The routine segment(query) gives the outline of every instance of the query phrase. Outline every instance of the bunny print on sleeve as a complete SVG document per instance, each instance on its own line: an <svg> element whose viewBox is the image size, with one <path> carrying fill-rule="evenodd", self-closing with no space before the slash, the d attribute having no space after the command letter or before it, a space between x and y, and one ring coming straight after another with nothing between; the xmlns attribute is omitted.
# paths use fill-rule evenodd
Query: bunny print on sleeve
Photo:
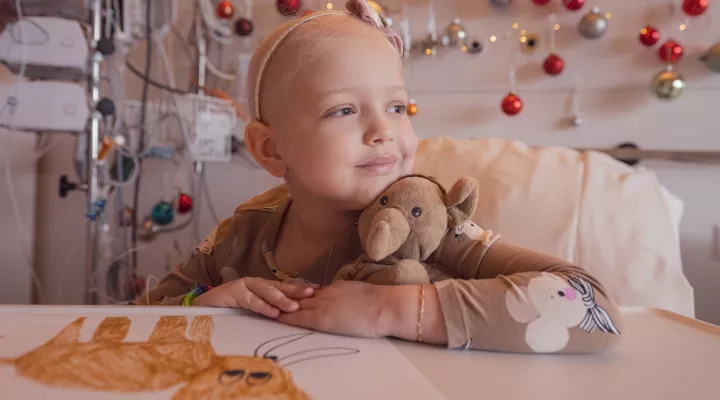
<svg viewBox="0 0 720 400"><path fill-rule="evenodd" d="M578 327L587 333L592 333L597 329L604 333L620 334L606 311L595 303L593 287L581 278L577 277L570 277L567 282L557 275L548 273L541 273L538 277L532 278L526 287L518 288L514 287L506 292L505 300L507 308L511 316L518 322L527 324L525 338L529 347L534 351L540 353L556 352L565 348L570 339L569 328Z"/></svg>
<svg viewBox="0 0 720 400"><path fill-rule="evenodd" d="M469 221L458 229L450 231L434 256L433 262L440 264L458 278L435 281L448 335L448 347L513 352L546 353L588 353L601 352L616 347L620 341L622 329L622 316L618 307L598 280L581 267L573 264L567 260L512 244Z"/></svg>

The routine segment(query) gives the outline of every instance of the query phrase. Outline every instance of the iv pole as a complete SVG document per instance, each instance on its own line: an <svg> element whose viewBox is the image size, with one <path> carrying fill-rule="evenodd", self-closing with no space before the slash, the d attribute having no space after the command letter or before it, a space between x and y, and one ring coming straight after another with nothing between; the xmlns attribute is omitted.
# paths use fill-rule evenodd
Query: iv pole
<svg viewBox="0 0 720 400"><path fill-rule="evenodd" d="M198 79L197 78L198 85L197 92L202 97L205 93L206 64L207 50L207 45L204 33L203 33L201 28L203 25L199 10L196 10L196 36L198 52L198 63L197 67ZM203 173L203 163L198 161L199 162L195 162L195 171L200 180ZM200 7L199 6L196 2L196 7Z"/></svg>
<svg viewBox="0 0 720 400"><path fill-rule="evenodd" d="M100 99L100 66L103 56L97 47L101 37L102 28L101 24L102 0L93 0L93 7L92 44L93 52L91 59L91 73L89 85L92 103L92 110L89 133L87 132L88 137L87 150L87 205L88 213L91 212L99 195L97 162L98 154L100 120L103 116L97 109L97 104ZM98 259L98 222L93 218L86 218L86 265L85 288L85 305L97 305L96 274Z"/></svg>

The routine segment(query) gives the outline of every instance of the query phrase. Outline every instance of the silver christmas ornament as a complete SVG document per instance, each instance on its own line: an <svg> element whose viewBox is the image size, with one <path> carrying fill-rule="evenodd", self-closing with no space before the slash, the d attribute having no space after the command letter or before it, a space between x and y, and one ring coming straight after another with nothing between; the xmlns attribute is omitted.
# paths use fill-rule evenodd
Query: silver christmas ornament
<svg viewBox="0 0 720 400"><path fill-rule="evenodd" d="M720 42L717 42L700 57L700 59L712 72L720 73Z"/></svg>
<svg viewBox="0 0 720 400"><path fill-rule="evenodd" d="M489 4L494 7L496 8L503 9L508 7L512 2L512 0L489 0Z"/></svg>
<svg viewBox="0 0 720 400"><path fill-rule="evenodd" d="M578 115L575 115L570 118L570 124L575 127L576 127L580 126L583 122L582 118Z"/></svg>
<svg viewBox="0 0 720 400"><path fill-rule="evenodd" d="M608 29L609 23L606 17L601 13L599 8L595 7L581 19L578 25L578 30L580 35L588 39L597 39L603 36Z"/></svg>
<svg viewBox="0 0 720 400"><path fill-rule="evenodd" d="M686 85L685 81L682 75L676 73L671 65L668 65L665 70L655 75L651 82L650 89L659 99L666 100L673 100L678 98L682 93Z"/></svg>
<svg viewBox="0 0 720 400"><path fill-rule="evenodd" d="M449 47L460 47L464 45L466 40L467 35L465 28L461 23L459 18L455 18L446 28L442 38L442 45Z"/></svg>

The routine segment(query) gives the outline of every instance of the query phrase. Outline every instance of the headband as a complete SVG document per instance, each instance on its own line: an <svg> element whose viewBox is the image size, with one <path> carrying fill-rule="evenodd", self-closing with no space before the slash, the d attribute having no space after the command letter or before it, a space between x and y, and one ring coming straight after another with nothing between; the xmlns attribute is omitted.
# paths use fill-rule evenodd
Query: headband
<svg viewBox="0 0 720 400"><path fill-rule="evenodd" d="M260 90L263 74L271 57L279 46L288 36L294 29L307 22L328 15L346 15L355 17L383 31L392 46L395 48L399 55L403 55L403 40L396 34L395 34L383 17L364 0L349 0L346 4L347 11L324 11L316 12L300 18L286 29L278 37L272 45L258 68L254 90L254 117L256 121L261 121L260 110Z"/></svg>

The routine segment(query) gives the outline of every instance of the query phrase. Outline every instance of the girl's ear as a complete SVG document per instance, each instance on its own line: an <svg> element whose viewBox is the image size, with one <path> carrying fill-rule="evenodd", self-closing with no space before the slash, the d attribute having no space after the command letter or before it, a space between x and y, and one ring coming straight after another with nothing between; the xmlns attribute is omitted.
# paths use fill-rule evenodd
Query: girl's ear
<svg viewBox="0 0 720 400"><path fill-rule="evenodd" d="M253 121L245 128L245 145L252 156L267 172L276 177L283 177L285 169L283 160L277 151L277 145L276 136L269 126L261 122Z"/></svg>

